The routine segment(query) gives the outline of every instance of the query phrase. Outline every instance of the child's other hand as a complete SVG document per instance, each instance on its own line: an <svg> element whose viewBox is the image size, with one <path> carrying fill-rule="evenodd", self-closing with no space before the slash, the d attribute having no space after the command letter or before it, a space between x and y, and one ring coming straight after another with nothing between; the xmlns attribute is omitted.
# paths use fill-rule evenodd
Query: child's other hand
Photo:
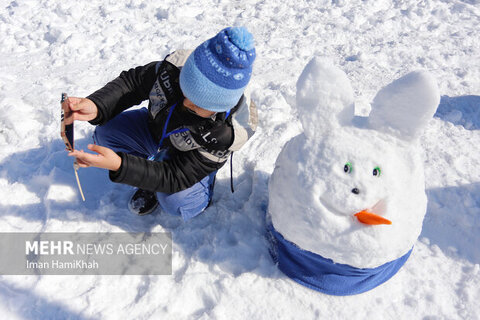
<svg viewBox="0 0 480 320"><path fill-rule="evenodd" d="M97 153L97 154L86 153L82 150L75 150L67 155L76 157L77 162L80 167L95 167L107 169L113 171L117 171L120 167L122 162L121 157L117 155L114 151L108 148L96 145L88 144L88 149Z"/></svg>

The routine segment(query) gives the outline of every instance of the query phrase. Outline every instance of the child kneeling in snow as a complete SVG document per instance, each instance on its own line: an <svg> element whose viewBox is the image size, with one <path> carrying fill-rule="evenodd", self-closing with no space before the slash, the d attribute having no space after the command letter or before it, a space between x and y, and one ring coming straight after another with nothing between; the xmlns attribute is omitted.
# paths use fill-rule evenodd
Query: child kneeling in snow
<svg viewBox="0 0 480 320"><path fill-rule="evenodd" d="M257 111L246 90L251 75L255 52L252 35L243 27L230 27L220 31L217 35L203 43L194 50L178 50L169 55L165 59L122 72L120 76L86 98L68 98L67 104L74 114L74 119L86 121L99 126L95 129L94 138L96 145L88 145L89 149L98 154L92 154L77 150L68 154L75 157L82 168L91 166L108 169L110 178L114 182L128 184L138 188L129 203L130 210L140 215L151 213L159 204L164 211L180 215L187 220L201 213L211 202L216 171L223 166L232 152L240 149L255 131L257 122ZM122 112L132 106L138 104L149 98L148 108Z"/></svg>

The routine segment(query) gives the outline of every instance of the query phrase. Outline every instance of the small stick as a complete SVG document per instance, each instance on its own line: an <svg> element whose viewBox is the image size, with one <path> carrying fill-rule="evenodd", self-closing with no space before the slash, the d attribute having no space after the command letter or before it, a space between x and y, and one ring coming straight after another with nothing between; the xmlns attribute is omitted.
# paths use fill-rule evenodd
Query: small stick
<svg viewBox="0 0 480 320"><path fill-rule="evenodd" d="M85 201L85 198L83 192L78 175L77 171L79 167L77 162L73 162L75 163L73 165L76 178L78 187L82 197L83 201Z"/></svg>

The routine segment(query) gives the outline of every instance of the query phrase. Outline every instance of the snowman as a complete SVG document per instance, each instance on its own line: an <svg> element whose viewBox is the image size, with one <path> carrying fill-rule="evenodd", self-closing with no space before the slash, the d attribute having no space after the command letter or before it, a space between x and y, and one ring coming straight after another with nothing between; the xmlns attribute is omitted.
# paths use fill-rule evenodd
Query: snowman
<svg viewBox="0 0 480 320"><path fill-rule="evenodd" d="M280 270L294 280L308 287L331 295L351 295L367 291L390 279L407 260L420 233L427 205L422 156L419 137L438 106L440 97L436 83L432 76L422 71L412 72L393 82L379 91L371 104L372 108L369 117L354 116L354 98L353 91L345 73L317 56L306 66L297 83L297 109L304 132L291 139L282 149L269 182L269 203L267 217L268 236L271 246L270 251Z"/></svg>

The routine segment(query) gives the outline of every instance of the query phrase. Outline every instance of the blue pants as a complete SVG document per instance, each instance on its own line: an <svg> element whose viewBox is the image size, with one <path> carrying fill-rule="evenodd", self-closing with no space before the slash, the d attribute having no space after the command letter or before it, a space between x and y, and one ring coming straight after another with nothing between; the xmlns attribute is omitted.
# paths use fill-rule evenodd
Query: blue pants
<svg viewBox="0 0 480 320"><path fill-rule="evenodd" d="M123 152L141 157L146 158L157 153L158 146L154 140L148 128L148 110L145 108L123 112L102 126L97 126L94 133L94 139L95 143L101 146L107 147L117 152ZM214 172L189 188L173 194L157 192L157 196L161 208L166 212L176 215L181 215L185 221L190 219L198 215L206 208L213 194L213 182L216 172Z"/></svg>

